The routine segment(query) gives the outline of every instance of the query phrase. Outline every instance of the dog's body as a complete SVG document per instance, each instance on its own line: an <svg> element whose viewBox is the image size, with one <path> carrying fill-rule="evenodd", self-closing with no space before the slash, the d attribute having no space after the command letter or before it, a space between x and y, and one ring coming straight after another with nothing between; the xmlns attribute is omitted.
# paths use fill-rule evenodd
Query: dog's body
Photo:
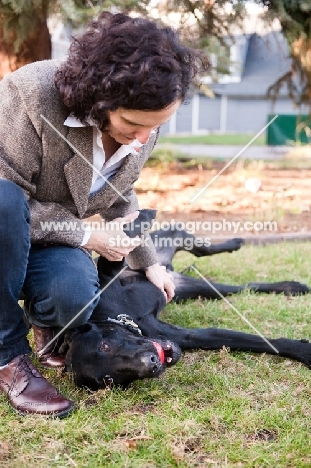
<svg viewBox="0 0 311 468"><path fill-rule="evenodd" d="M67 351L66 362L67 368L72 370L77 384L95 389L111 384L128 385L132 380L159 376L167 367L176 363L180 357L182 350L198 348L213 350L220 349L224 346L235 350L277 354L261 336L224 329L209 328L203 329L186 329L160 321L158 316L165 306L165 300L161 291L147 280L143 272L127 269L120 276L116 277L124 266L124 262L110 262L100 256L98 262L98 269L101 289L112 282L103 293L89 323L75 331L66 335L63 350ZM169 246L158 250L159 262L171 271L176 288L176 301L199 297L211 299L220 297L205 281L174 272L172 268L172 259L176 250L182 250L180 241L178 249ZM217 290L224 296L242 291L246 287L258 292L270 293L301 294L309 292L309 288L301 283L284 281L279 283L251 283L245 286L233 286L214 284ZM311 366L311 344L306 340L295 340L280 338L269 340L280 356L292 358ZM234 239L225 243L209 247L195 247L189 251L198 257L223 252L231 252L240 248L243 242L241 239ZM189 238L189 233L173 230L169 231L160 231L153 233L151 237L180 238Z"/></svg>

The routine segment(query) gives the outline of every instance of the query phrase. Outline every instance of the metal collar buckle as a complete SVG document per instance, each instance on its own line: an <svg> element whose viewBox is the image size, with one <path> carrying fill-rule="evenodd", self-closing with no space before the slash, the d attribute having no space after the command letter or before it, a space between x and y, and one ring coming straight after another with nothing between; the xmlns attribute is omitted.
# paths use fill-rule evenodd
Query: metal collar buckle
<svg viewBox="0 0 311 468"><path fill-rule="evenodd" d="M131 316L130 316L126 314L119 314L116 319L113 319L109 317L106 319L110 322L116 323L120 325L124 326L130 330L131 331L140 335L142 335L142 333L140 329L136 323L134 321Z"/></svg>

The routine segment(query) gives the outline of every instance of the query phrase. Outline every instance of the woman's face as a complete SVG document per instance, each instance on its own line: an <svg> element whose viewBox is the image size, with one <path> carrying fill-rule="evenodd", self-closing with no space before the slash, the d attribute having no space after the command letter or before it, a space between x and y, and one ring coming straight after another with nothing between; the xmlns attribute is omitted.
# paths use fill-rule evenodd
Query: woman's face
<svg viewBox="0 0 311 468"><path fill-rule="evenodd" d="M179 100L160 110L151 111L126 109L121 107L114 111L108 111L108 115L110 122L106 131L114 140L121 144L129 144L136 139L140 141L140 143L145 144L148 140L152 131L169 120L182 103Z"/></svg>

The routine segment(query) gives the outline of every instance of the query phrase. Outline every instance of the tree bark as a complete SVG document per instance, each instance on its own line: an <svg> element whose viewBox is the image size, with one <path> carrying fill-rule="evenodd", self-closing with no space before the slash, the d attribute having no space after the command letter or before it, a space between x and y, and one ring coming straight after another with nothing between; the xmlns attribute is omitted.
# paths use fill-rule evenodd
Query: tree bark
<svg viewBox="0 0 311 468"><path fill-rule="evenodd" d="M51 40L46 21L38 19L36 28L30 32L26 40L22 44L18 52L16 53L13 45L14 39L13 34L10 42L5 42L3 38L3 31L0 29L0 79L4 78L5 76L26 64L33 62L51 58Z"/></svg>
<svg viewBox="0 0 311 468"><path fill-rule="evenodd" d="M292 55L294 61L298 66L300 70L301 75L300 80L303 84L302 100L301 101L310 107L311 99L311 38L301 37L290 44Z"/></svg>

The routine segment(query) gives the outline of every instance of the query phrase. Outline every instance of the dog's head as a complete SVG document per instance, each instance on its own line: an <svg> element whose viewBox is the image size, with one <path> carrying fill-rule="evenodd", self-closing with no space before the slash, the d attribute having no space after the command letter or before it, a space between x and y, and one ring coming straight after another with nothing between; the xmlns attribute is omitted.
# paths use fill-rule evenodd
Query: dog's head
<svg viewBox="0 0 311 468"><path fill-rule="evenodd" d="M66 368L73 373L75 383L79 386L84 386L94 390L113 385L119 385L125 387L133 381L139 379L159 377L166 368L175 364L181 356L181 350L177 345L169 341L153 340L140 335L117 323L108 321L100 326L89 323L84 325L71 334L67 341L68 351L66 355Z"/></svg>

